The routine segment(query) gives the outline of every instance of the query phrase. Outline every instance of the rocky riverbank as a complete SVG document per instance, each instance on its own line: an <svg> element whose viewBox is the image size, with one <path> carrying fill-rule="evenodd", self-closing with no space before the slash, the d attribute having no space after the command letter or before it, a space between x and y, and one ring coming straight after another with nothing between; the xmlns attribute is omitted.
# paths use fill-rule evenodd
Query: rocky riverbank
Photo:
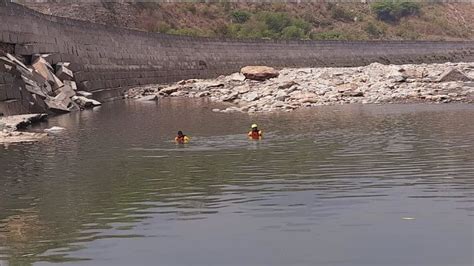
<svg viewBox="0 0 474 266"><path fill-rule="evenodd" d="M17 115L4 117L0 117L0 144L5 144L23 142L31 142L38 141L46 137L48 135L45 133L29 132L17 131L20 130L25 129L32 124L44 121L48 118L46 114L26 114L24 115Z"/></svg>
<svg viewBox="0 0 474 266"><path fill-rule="evenodd" d="M215 79L201 80L193 79L185 80L169 85L153 85L134 88L129 90L125 97L143 100L157 100L163 97L207 97L213 101L229 103L231 105L223 109L213 109L217 112L245 112L249 113L279 111L290 111L300 108L324 105L343 104L415 103L420 102L442 103L461 102L474 103L474 63L455 63L408 65L386 65L374 63L367 66L344 68L286 68L276 71L265 67L261 69L269 74L258 73L259 66L249 74L248 68L243 68L241 72L226 76L221 76Z"/></svg>

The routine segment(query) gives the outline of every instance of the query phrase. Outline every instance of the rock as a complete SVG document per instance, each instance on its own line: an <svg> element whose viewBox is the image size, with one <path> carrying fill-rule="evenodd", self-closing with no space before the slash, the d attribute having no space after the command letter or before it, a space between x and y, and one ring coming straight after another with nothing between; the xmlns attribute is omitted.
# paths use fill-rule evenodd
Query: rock
<svg viewBox="0 0 474 266"><path fill-rule="evenodd" d="M221 110L217 108L215 108L211 110L213 111L211 112L220 112Z"/></svg>
<svg viewBox="0 0 474 266"><path fill-rule="evenodd" d="M260 97L258 93L256 92L249 92L251 93L247 93L242 96L241 99L245 101L251 102L259 99Z"/></svg>
<svg viewBox="0 0 474 266"><path fill-rule="evenodd" d="M39 114L34 114L16 115L10 116L0 117L0 122L3 126L3 130L7 128L7 131L13 131L26 128L27 127L32 124L47 120L47 114L41 113Z"/></svg>
<svg viewBox="0 0 474 266"><path fill-rule="evenodd" d="M275 96L275 99L279 101L283 101L287 98L289 97L288 93L282 90L279 90Z"/></svg>
<svg viewBox="0 0 474 266"><path fill-rule="evenodd" d="M248 92L249 92L250 89L248 85L242 85L244 86L235 87L234 90L238 92L240 94L244 94Z"/></svg>
<svg viewBox="0 0 474 266"><path fill-rule="evenodd" d="M218 82L216 83L210 83L205 85L205 88L208 89L223 87L224 87L224 83Z"/></svg>
<svg viewBox="0 0 474 266"><path fill-rule="evenodd" d="M278 77L279 73L278 71L273 68L265 66L246 66L241 69L241 73L248 79L260 81L263 81L267 79Z"/></svg>
<svg viewBox="0 0 474 266"><path fill-rule="evenodd" d="M227 102L233 101L233 100L237 99L237 98L239 94L238 92L232 92L232 93L223 98L222 101Z"/></svg>
<svg viewBox="0 0 474 266"><path fill-rule="evenodd" d="M54 126L53 127L46 129L43 130L46 132L51 133L55 133L60 132L65 130L65 128Z"/></svg>
<svg viewBox="0 0 474 266"><path fill-rule="evenodd" d="M343 92L343 96L350 97L363 97L364 95L365 94L361 91L357 90L351 90Z"/></svg>
<svg viewBox="0 0 474 266"><path fill-rule="evenodd" d="M396 82L400 82L398 83L405 82L407 80L407 76L403 75L397 75L389 77L391 78Z"/></svg>
<svg viewBox="0 0 474 266"><path fill-rule="evenodd" d="M161 89L159 92L161 94L165 95L169 95L173 93L178 91L179 89L178 87L174 86L169 86L171 87L166 87Z"/></svg>
<svg viewBox="0 0 474 266"><path fill-rule="evenodd" d="M204 92L200 92L196 94L196 97L205 97L210 95L210 92L208 91L202 91Z"/></svg>
<svg viewBox="0 0 474 266"><path fill-rule="evenodd" d="M159 99L158 95L146 95L148 96L144 96L140 98L137 99L140 101L157 101ZM88 97L84 95L83 95L81 96Z"/></svg>
<svg viewBox="0 0 474 266"><path fill-rule="evenodd" d="M70 112L68 106L70 102L71 101L67 101L67 102L63 99L48 98L44 100L44 101L49 110L55 113L66 113Z"/></svg>
<svg viewBox="0 0 474 266"><path fill-rule="evenodd" d="M278 86L278 89L283 90L283 89L287 89L293 86L294 85L300 85L294 81L289 81L287 82L286 82Z"/></svg>
<svg viewBox="0 0 474 266"><path fill-rule="evenodd" d="M413 69L414 68L408 69L403 69L403 68L399 71L402 72L407 78L414 79L421 79L425 77L426 77L426 73L424 69L417 69L419 68Z"/></svg>
<svg viewBox="0 0 474 266"><path fill-rule="evenodd" d="M451 68L442 73L440 77L437 81L438 82L460 81L464 81L464 82L468 81L472 81L474 80L464 74L458 70L453 68Z"/></svg>
<svg viewBox="0 0 474 266"><path fill-rule="evenodd" d="M101 103L95 100L87 98L83 96L73 96L72 99L74 102L78 104L81 109L86 109L101 105Z"/></svg>
<svg viewBox="0 0 474 266"><path fill-rule="evenodd" d="M36 73L37 73L47 81L51 83L52 82L54 82L54 78L52 72L52 68L51 66L44 58L40 57L36 59L32 65L32 66Z"/></svg>
<svg viewBox="0 0 474 266"><path fill-rule="evenodd" d="M80 96L83 96L88 98L92 96L93 94L89 92L83 91L76 91L76 94Z"/></svg>
<svg viewBox="0 0 474 266"><path fill-rule="evenodd" d="M7 132L9 133L0 132L0 143L5 145L13 143L32 142L40 141L48 136L46 133L42 133L22 132Z"/></svg>
<svg viewBox="0 0 474 266"><path fill-rule="evenodd" d="M7 59L8 59L16 66L23 70L27 72L31 75L31 74L33 71L33 70L29 68L19 60L11 54L7 53L6 55Z"/></svg>
<svg viewBox="0 0 474 266"><path fill-rule="evenodd" d="M68 80L64 80L64 86L69 86L72 90L77 91L77 86L76 82Z"/></svg>
<svg viewBox="0 0 474 266"><path fill-rule="evenodd" d="M64 84L57 76L53 74L53 82L50 82L51 86L52 86L53 90L57 90L59 88L64 86Z"/></svg>
<svg viewBox="0 0 474 266"><path fill-rule="evenodd" d="M72 80L74 76L72 71L71 70L67 68L65 64L58 64L57 67L56 71L56 75L59 79L63 81L68 80Z"/></svg>
<svg viewBox="0 0 474 266"><path fill-rule="evenodd" d="M231 81L240 81L240 82L244 81L246 77L243 74L239 73L234 73L226 78L228 79L226 80Z"/></svg>

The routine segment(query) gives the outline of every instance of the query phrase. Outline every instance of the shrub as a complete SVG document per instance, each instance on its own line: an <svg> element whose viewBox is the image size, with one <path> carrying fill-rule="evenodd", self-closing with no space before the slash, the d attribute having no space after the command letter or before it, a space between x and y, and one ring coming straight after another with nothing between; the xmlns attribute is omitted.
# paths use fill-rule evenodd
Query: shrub
<svg viewBox="0 0 474 266"><path fill-rule="evenodd" d="M277 33L281 32L283 29L291 24L291 20L289 16L287 14L278 12L277 13L269 12L262 12L259 19L264 21L268 28L270 30Z"/></svg>
<svg viewBox="0 0 474 266"><path fill-rule="evenodd" d="M160 22L158 23L157 23L153 29L153 31L163 33L167 33L173 28L170 25L165 22Z"/></svg>
<svg viewBox="0 0 474 266"><path fill-rule="evenodd" d="M293 25L300 29L304 31L304 33L308 33L312 28L312 25L304 20L302 19L294 19L292 23L292 25Z"/></svg>
<svg viewBox="0 0 474 266"><path fill-rule="evenodd" d="M246 22L250 19L251 15L251 13L246 11L239 10L237 11L232 12L231 17L232 15L233 21L234 21L241 24Z"/></svg>
<svg viewBox="0 0 474 266"><path fill-rule="evenodd" d="M349 22L354 20L354 16L352 13L352 12L346 10L345 8L337 6L333 6L331 9L331 16L333 19L345 22Z"/></svg>
<svg viewBox="0 0 474 266"><path fill-rule="evenodd" d="M312 33L310 37L314 40L345 40L348 38L343 33L335 31L327 31L329 32Z"/></svg>
<svg viewBox="0 0 474 266"><path fill-rule="evenodd" d="M282 30L281 37L283 39L302 39L305 37L305 33L304 30L294 25L286 27Z"/></svg>
<svg viewBox="0 0 474 266"><path fill-rule="evenodd" d="M365 28L365 30L371 37L375 37L377 38L382 36L385 32L383 29L378 27L378 26L371 22L368 22Z"/></svg>
<svg viewBox="0 0 474 266"><path fill-rule="evenodd" d="M415 2L411 2L404 0L402 1L385 0L381 1L376 1L371 5L371 9L376 13L378 19L385 21L398 21L401 17L419 14L420 10L420 5Z"/></svg>
<svg viewBox="0 0 474 266"><path fill-rule="evenodd" d="M398 15L399 17L410 16L419 15L420 11L420 6L419 4L415 2L404 1L399 3L398 11Z"/></svg>

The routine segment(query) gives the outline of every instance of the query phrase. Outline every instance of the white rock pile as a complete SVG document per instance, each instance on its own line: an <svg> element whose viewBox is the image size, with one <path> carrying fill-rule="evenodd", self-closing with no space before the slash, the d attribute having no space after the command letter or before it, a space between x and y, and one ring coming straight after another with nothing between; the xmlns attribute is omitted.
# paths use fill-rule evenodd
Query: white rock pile
<svg viewBox="0 0 474 266"><path fill-rule="evenodd" d="M242 73L237 73L227 76L221 76L216 79L200 80L193 79L185 80L169 85L156 85L134 88L127 93L126 97L144 100L156 100L162 97L207 97L216 102L225 102L233 104L223 109L215 109L216 112L245 112L252 113L256 112L289 111L304 107L339 104L415 103L420 102L446 103L453 102L474 102L474 63L455 63L408 65L386 65L374 63L367 66L344 68L286 68L279 71L279 75L273 78L254 80L248 79Z"/></svg>

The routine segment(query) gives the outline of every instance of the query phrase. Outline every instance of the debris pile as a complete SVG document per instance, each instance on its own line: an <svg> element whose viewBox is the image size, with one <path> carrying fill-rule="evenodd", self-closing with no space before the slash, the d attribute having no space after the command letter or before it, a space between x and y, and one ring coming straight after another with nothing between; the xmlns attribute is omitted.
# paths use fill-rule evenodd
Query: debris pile
<svg viewBox="0 0 474 266"><path fill-rule="evenodd" d="M2 92L5 96L0 101L9 102L19 101L24 105L29 105L24 108L30 112L65 113L101 105L100 102L89 98L91 94L87 92L78 91L74 78L74 73L68 68L70 63L64 62L58 63L54 65L49 64L46 59L48 55L33 55L30 66L25 65L22 61L7 52L0 55L0 72L7 73L13 77L12 85L3 89L8 91ZM17 97L8 96L13 95Z"/></svg>

